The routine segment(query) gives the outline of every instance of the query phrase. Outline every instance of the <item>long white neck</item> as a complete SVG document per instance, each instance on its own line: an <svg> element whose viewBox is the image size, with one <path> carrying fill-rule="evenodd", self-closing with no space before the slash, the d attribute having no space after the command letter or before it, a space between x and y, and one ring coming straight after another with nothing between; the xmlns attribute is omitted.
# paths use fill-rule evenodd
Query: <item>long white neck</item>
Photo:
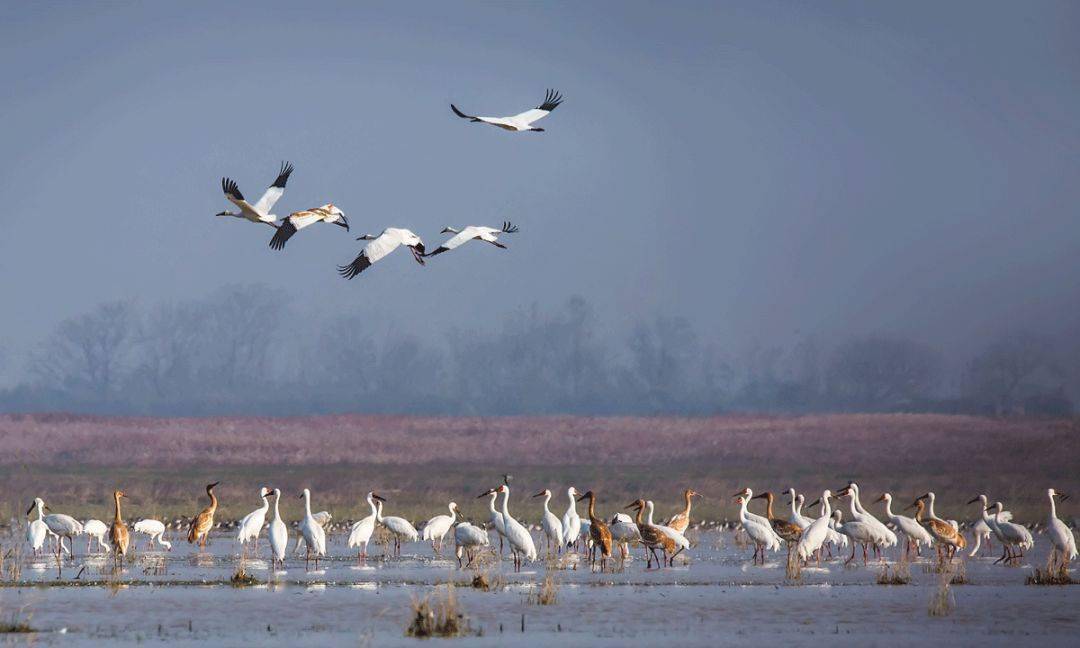
<svg viewBox="0 0 1080 648"><path fill-rule="evenodd" d="M864 508L862 507L857 487L852 489L853 497L852 501L855 507L860 513L865 514L866 512Z"/></svg>
<svg viewBox="0 0 1080 648"><path fill-rule="evenodd" d="M653 516L654 510L654 505L653 501L647 501L646 505L647 511L647 524L650 526L654 526ZM743 511L745 514L745 501L743 507Z"/></svg>
<svg viewBox="0 0 1080 648"><path fill-rule="evenodd" d="M929 499L928 513L930 518L938 520L938 519L934 511L934 507L935 497L931 496Z"/></svg>
<svg viewBox="0 0 1080 648"><path fill-rule="evenodd" d="M799 499L797 503L796 512L797 514L801 516L801 510L804 504L804 500L803 499Z"/></svg>
<svg viewBox="0 0 1080 648"><path fill-rule="evenodd" d="M887 497L885 500L885 511L888 518L893 518L894 516L891 510L891 497Z"/></svg>
<svg viewBox="0 0 1080 648"><path fill-rule="evenodd" d="M822 517L828 518L831 517L831 513L832 509L828 497L822 497L821 503L822 509Z"/></svg>
<svg viewBox="0 0 1080 648"><path fill-rule="evenodd" d="M259 509L265 514L268 510L269 506L269 502L268 495L262 495L262 505Z"/></svg>
<svg viewBox="0 0 1080 648"><path fill-rule="evenodd" d="M456 519L456 507L452 506L448 506L451 513L451 525L454 525L453 524Z"/></svg>
<svg viewBox="0 0 1080 648"><path fill-rule="evenodd" d="M498 512L495 505L495 502L498 496L498 492L492 492L489 498L489 509L492 514L497 514Z"/></svg>
<svg viewBox="0 0 1080 648"><path fill-rule="evenodd" d="M36 507L38 515L38 520L41 521L43 520L43 503L39 501L36 505Z"/></svg>
<svg viewBox="0 0 1080 648"><path fill-rule="evenodd" d="M380 523L383 519L382 512L383 508L383 504L380 500L377 505L376 514L376 518Z"/></svg>
<svg viewBox="0 0 1080 648"><path fill-rule="evenodd" d="M1056 518L1056 505L1054 496L1049 496L1050 504L1050 516L1052 519Z"/></svg>
<svg viewBox="0 0 1080 648"><path fill-rule="evenodd" d="M446 226L445 231L450 233L457 234L461 232L457 229L452 227L447 227Z"/></svg>
<svg viewBox="0 0 1080 648"><path fill-rule="evenodd" d="M545 513L551 513L549 509L549 502L552 496L550 492L545 495L543 502L543 506Z"/></svg>
<svg viewBox="0 0 1080 648"><path fill-rule="evenodd" d="M310 504L310 493L306 492L304 494L305 506L305 510L307 517L312 517L311 509Z"/></svg>
<svg viewBox="0 0 1080 648"><path fill-rule="evenodd" d="M373 498L369 495L366 499L370 507L372 515L377 517L377 509Z"/></svg>
<svg viewBox="0 0 1080 648"><path fill-rule="evenodd" d="M275 493L274 514L274 519L280 519L279 505L280 499L280 493Z"/></svg>
<svg viewBox="0 0 1080 648"><path fill-rule="evenodd" d="M798 512L796 508L796 498L793 492L790 504L791 509L793 516L798 516Z"/></svg>
<svg viewBox="0 0 1080 648"><path fill-rule="evenodd" d="M510 492L508 487L503 492L504 496L502 502L502 513L504 517L508 519L511 517L508 510L508 501Z"/></svg>
<svg viewBox="0 0 1080 648"><path fill-rule="evenodd" d="M852 497L849 498L850 504L851 513L853 518L858 518L859 514L856 504L856 500L853 491Z"/></svg>
<svg viewBox="0 0 1080 648"><path fill-rule="evenodd" d="M571 515L571 517L577 517L576 506L576 499L572 493L568 493L569 503L567 513Z"/></svg>

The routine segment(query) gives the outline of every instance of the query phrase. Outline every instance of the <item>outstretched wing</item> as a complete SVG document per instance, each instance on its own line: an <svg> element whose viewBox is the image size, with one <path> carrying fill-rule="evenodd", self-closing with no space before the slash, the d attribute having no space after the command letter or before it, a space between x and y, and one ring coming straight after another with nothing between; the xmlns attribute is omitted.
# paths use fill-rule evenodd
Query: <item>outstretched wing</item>
<svg viewBox="0 0 1080 648"><path fill-rule="evenodd" d="M298 231L295 225L287 218L277 229L269 244L270 249L281 250L289 239Z"/></svg>
<svg viewBox="0 0 1080 648"><path fill-rule="evenodd" d="M562 95L556 91L548 89L546 94L544 102L538 107L519 114L512 117L513 120L519 120L528 123L532 123L546 116L561 104L563 100Z"/></svg>
<svg viewBox="0 0 1080 648"><path fill-rule="evenodd" d="M480 233L474 226L469 226L462 229L462 231L456 234L430 253L428 253L424 256L434 256L456 248L468 241L478 237Z"/></svg>
<svg viewBox="0 0 1080 648"><path fill-rule="evenodd" d="M241 209L241 210L246 217L258 220L260 215L245 199L240 191L236 182L228 177L222 177L222 189L227 199Z"/></svg>
<svg viewBox="0 0 1080 648"><path fill-rule="evenodd" d="M505 233L514 233L518 232L519 228L515 225L508 221L504 221L501 231Z"/></svg>
<svg viewBox="0 0 1080 648"><path fill-rule="evenodd" d="M352 279L364 270L390 253L402 244L399 236L385 232L367 244L362 252L349 264L338 268L339 273L346 279Z"/></svg>
<svg viewBox="0 0 1080 648"><path fill-rule="evenodd" d="M286 184L293 170L293 166L288 162L282 162L278 176L272 184L264 193L254 206L255 210L262 214L268 214L284 192Z"/></svg>
<svg viewBox="0 0 1080 648"><path fill-rule="evenodd" d="M472 120L470 121L477 122L481 120L478 117L466 114L459 110L454 104L450 104L453 112L458 116L462 118Z"/></svg>

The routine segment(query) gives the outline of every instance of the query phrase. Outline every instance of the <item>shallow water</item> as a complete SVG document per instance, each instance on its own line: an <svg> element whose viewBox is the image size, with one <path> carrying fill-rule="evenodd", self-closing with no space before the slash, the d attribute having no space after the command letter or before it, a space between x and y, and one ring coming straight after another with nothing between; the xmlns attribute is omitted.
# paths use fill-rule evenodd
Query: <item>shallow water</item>
<svg viewBox="0 0 1080 648"><path fill-rule="evenodd" d="M341 536L330 539L330 559L309 571L300 557L288 560L284 572L270 572L263 543L258 557L245 560L245 567L262 584L238 589L228 584L240 560L231 537L217 536L204 554L181 542L169 553L142 551L117 574L109 558L84 555L85 543L76 543L76 560L64 563L58 580L55 558L24 558L20 582L0 588L0 615L5 621L14 614L40 631L33 641L54 646L165 640L223 645L338 645L414 643L403 635L413 599L431 592L438 583L457 582L456 595L474 633L467 641L498 645L606 645L677 639L683 646L743 643L754 637L799 645L817 642L826 634L832 644L889 645L915 632L921 639L947 640L956 645L1044 641L1071 642L1080 630L1080 587L1034 587L1023 584L1033 567L1044 563L1048 541L1037 536L1036 550L1018 568L990 564L994 557L966 560L968 584L951 587L956 612L946 617L930 617L927 610L939 576L923 571L930 563L916 562L911 567L912 585L876 586L879 565L845 567L836 561L805 570L798 585L785 583L783 553L772 554L763 568L750 565L750 549L735 546L731 532L703 532L686 565L646 571L641 551L614 573L593 573L573 559L552 572L559 583L557 603L545 607L528 602L529 594L548 571L540 561L515 574L509 561L482 570L502 574L507 586L488 593L468 587L475 570L458 570L454 561L435 557L428 545L407 544L402 557L383 558L373 544L373 556L361 567ZM0 634L0 641L22 641L25 637Z"/></svg>

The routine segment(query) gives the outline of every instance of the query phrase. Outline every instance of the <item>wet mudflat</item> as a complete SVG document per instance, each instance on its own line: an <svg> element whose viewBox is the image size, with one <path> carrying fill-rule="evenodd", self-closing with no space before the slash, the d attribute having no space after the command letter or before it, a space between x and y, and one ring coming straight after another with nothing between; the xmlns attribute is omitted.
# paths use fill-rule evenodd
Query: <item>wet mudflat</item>
<svg viewBox="0 0 1080 648"><path fill-rule="evenodd" d="M23 557L20 576L0 589L0 620L22 619L39 632L32 635L0 634L0 642L33 642L50 646L159 641L221 645L401 645L418 641L405 636L414 601L433 593L443 597L450 582L472 634L456 641L494 645L607 645L678 639L681 645L738 644L754 638L794 645L828 642L849 645L889 645L915 637L961 645L1073 641L1080 631L1080 586L1039 587L1024 585L1027 575L1045 560L1045 538L1019 567L992 566L993 557L966 560L967 584L952 586L948 592L955 605L949 616L933 617L927 613L940 576L926 571L930 563L912 563L910 585L878 586L879 565L845 567L835 561L804 570L798 582L786 581L782 554L772 554L764 568L749 565L750 549L735 545L731 531L703 531L687 565L646 571L640 548L612 573L593 573L577 559L534 563L516 575L508 561L460 571L453 560L434 556L429 545L407 544L402 557L381 558L378 546L363 566L338 537L328 547L333 558L308 571L302 557L290 559L284 571L271 572L263 546L258 557L245 559L244 567L258 584L235 588L229 583L241 559L231 537L216 537L204 554L178 542L172 552L142 551L118 573L104 556L85 555L78 543L76 561L64 563L58 579L55 559ZM549 572L555 583L555 603L541 606L532 601ZM488 592L470 586L475 575L482 574L494 585Z"/></svg>

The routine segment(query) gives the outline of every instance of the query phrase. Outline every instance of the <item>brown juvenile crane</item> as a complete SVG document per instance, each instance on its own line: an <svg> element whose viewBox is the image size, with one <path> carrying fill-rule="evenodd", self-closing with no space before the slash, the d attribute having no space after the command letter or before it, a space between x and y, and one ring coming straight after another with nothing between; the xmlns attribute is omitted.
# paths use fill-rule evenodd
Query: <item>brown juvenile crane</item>
<svg viewBox="0 0 1080 648"><path fill-rule="evenodd" d="M601 555L601 571L606 570L607 559L611 558L613 540L607 524L595 515L595 494L590 490L577 499L578 503L588 497L588 514L590 521L590 535L592 542L590 549L590 564L595 564L595 558L598 548Z"/></svg>
<svg viewBox="0 0 1080 648"><path fill-rule="evenodd" d="M765 498L767 502L767 518L774 531L789 545L789 551L792 544L798 542L802 535L803 529L799 526L787 520L776 517L773 513L774 494L769 491L753 496L753 499L761 498Z"/></svg>
<svg viewBox="0 0 1080 648"><path fill-rule="evenodd" d="M661 559L656 554L656 549L660 548L664 555L663 564L667 564L669 556L676 553L676 545L673 539L653 525L649 525L644 519L644 514L646 503L642 498L625 507L629 509L636 509L636 522L641 536L642 542L646 549L647 569L651 567L651 562L655 558L658 569L661 565Z"/></svg>
<svg viewBox="0 0 1080 648"><path fill-rule="evenodd" d="M218 501L212 489L221 482L215 482L206 486L206 491L207 495L210 499L210 505L195 516L191 523L188 538L189 543L199 542L200 548L205 548L208 541L210 532L213 527L214 517L218 505Z"/></svg>
<svg viewBox="0 0 1080 648"><path fill-rule="evenodd" d="M927 529L937 542L935 544L937 551L939 564L943 562L945 558L951 559L958 549L964 549L966 545L966 540L962 534L948 522L936 516L933 509L934 495L931 491L919 497L907 509L916 508L915 520ZM930 506L926 507L925 500L930 500ZM930 514L924 520L924 512Z"/></svg>
<svg viewBox="0 0 1080 648"><path fill-rule="evenodd" d="M683 510L670 518L667 523L666 526L675 530L682 534L684 534L690 523L691 502L691 498L695 496L700 497L702 496L688 487L684 492L685 505Z"/></svg>
<svg viewBox="0 0 1080 648"><path fill-rule="evenodd" d="M120 500L127 497L123 491L119 490L115 490L113 494L115 509L114 519L109 530L109 538L114 551L114 562L121 562L126 555L129 545L130 538L129 531L122 518Z"/></svg>

